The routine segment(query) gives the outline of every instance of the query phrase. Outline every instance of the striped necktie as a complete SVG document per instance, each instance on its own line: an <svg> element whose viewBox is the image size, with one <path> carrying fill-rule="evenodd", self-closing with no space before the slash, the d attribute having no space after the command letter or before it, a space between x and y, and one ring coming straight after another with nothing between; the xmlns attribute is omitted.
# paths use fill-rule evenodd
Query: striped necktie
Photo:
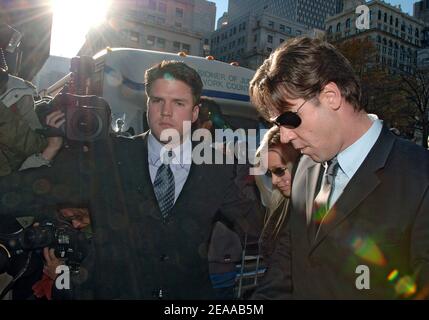
<svg viewBox="0 0 429 320"><path fill-rule="evenodd" d="M154 182L154 190L160 209L163 218L166 219L168 216L174 204L175 196L175 185L174 176L172 171L170 167L170 163L174 156L173 152L170 150L168 153L168 157L167 161L164 161L158 169Z"/></svg>

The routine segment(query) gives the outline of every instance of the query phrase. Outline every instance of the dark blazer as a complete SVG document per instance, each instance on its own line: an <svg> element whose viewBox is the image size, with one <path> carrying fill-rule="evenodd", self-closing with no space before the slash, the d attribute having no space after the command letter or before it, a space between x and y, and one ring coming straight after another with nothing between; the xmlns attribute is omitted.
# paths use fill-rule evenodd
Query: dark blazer
<svg viewBox="0 0 429 320"><path fill-rule="evenodd" d="M275 250L270 268L253 298L258 299L392 299L406 297L399 288L400 281L405 282L408 276L416 280L411 282L408 292L413 299L428 289L429 281L429 152L407 141L396 138L384 127L378 140L329 213L316 239L308 233L306 215L311 212L321 165L314 162L308 157L304 157L298 167L293 184L292 205L288 224L283 228L281 238ZM361 265L369 267L370 289L357 290L356 282L360 283L362 279L357 279L363 273L356 268ZM388 276L396 269L399 273L398 277L388 280ZM417 293L412 296L414 283Z"/></svg>
<svg viewBox="0 0 429 320"><path fill-rule="evenodd" d="M16 212L20 209L31 207L36 211L42 205L58 203L70 206L84 205L89 207L94 231L95 261L94 282L95 298L110 299L211 299L213 295L208 272L207 247L214 215L218 212L231 221L239 232L257 233L262 223L262 213L259 205L242 197L234 181L234 171L231 165L192 165L186 182L167 221L162 219L150 178L147 155L147 134L135 139L115 138L105 143L96 143L88 154L62 155L56 159L54 168L34 170L0 181L0 194L6 194L6 200L18 196L19 200L0 201L0 211ZM79 161L64 159L70 157Z"/></svg>

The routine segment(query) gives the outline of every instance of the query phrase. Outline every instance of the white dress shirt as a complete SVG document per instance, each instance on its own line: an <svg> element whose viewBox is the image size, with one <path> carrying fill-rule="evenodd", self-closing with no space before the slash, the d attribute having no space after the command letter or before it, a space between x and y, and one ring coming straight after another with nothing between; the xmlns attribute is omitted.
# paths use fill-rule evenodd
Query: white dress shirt
<svg viewBox="0 0 429 320"><path fill-rule="evenodd" d="M371 115L369 115L370 119L374 122L366 133L354 143L346 149L341 152L337 155L339 166L337 173L334 179L333 189L331 191L329 203L329 209L333 206L343 192L347 185L364 161L379 137L382 129L382 121L375 118Z"/></svg>

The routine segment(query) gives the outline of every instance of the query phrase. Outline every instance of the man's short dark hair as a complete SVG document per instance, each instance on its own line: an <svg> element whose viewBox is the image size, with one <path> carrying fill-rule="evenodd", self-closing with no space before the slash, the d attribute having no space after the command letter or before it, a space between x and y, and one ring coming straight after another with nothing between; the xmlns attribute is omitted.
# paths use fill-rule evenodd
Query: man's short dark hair
<svg viewBox="0 0 429 320"><path fill-rule="evenodd" d="M145 85L146 93L149 97L149 93L154 82L159 79L173 79L182 81L190 87L192 91L194 105L199 104L202 92L203 84L201 78L195 69L192 68L182 62L176 61L166 61L165 60L145 71Z"/></svg>
<svg viewBox="0 0 429 320"><path fill-rule="evenodd" d="M322 40L305 37L299 37L287 41L274 52L270 56L257 71L250 84L249 90L252 101L266 119L270 118L274 112L281 113L290 106L289 100L301 98L306 100L315 99L329 82L333 82L338 86L346 100L357 110L361 110L361 88L360 83L349 61L332 45Z"/></svg>

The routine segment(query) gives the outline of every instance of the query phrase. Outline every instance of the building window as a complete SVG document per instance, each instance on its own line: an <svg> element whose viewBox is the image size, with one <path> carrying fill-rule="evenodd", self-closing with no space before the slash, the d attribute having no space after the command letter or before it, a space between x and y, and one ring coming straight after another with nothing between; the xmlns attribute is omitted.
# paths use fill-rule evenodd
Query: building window
<svg viewBox="0 0 429 320"><path fill-rule="evenodd" d="M268 35L267 38L267 42L269 43L273 43L273 36L272 35Z"/></svg>
<svg viewBox="0 0 429 320"><path fill-rule="evenodd" d="M130 31L129 35L131 40L135 42L139 42L139 37L140 37L139 33L134 31Z"/></svg>
<svg viewBox="0 0 429 320"><path fill-rule="evenodd" d="M166 21L164 17L157 17L157 23L160 24L165 24Z"/></svg>
<svg viewBox="0 0 429 320"><path fill-rule="evenodd" d="M350 28L351 24L351 20L349 17L346 21L346 28Z"/></svg>
<svg viewBox="0 0 429 320"><path fill-rule="evenodd" d="M341 32L341 23L338 23L337 26L336 30L337 32Z"/></svg>
<svg viewBox="0 0 429 320"><path fill-rule="evenodd" d="M173 49L178 52L179 50L180 52L180 42L174 41L173 44Z"/></svg>
<svg viewBox="0 0 429 320"><path fill-rule="evenodd" d="M181 22L177 22L176 20L175 25L175 27L180 28L182 28L182 23Z"/></svg>
<svg viewBox="0 0 429 320"><path fill-rule="evenodd" d="M167 11L167 5L166 3L160 2L158 6L158 11L164 13L168 12Z"/></svg>
<svg viewBox="0 0 429 320"><path fill-rule="evenodd" d="M130 30L124 29L120 31L120 32L123 36L135 42L140 42L140 34L138 32Z"/></svg>
<svg viewBox="0 0 429 320"><path fill-rule="evenodd" d="M176 17L183 18L183 9L181 8L176 8Z"/></svg>
<svg viewBox="0 0 429 320"><path fill-rule="evenodd" d="M387 23L387 17L388 17L387 13L384 13L384 22Z"/></svg>
<svg viewBox="0 0 429 320"><path fill-rule="evenodd" d="M254 37L254 42L257 42L257 34L255 34Z"/></svg>
<svg viewBox="0 0 429 320"><path fill-rule="evenodd" d="M182 50L187 53L188 53L189 55L190 51L191 48L189 44L182 44Z"/></svg>
<svg viewBox="0 0 429 320"><path fill-rule="evenodd" d="M156 1L154 0L149 0L148 4L148 8L155 11L157 7Z"/></svg>
<svg viewBox="0 0 429 320"><path fill-rule="evenodd" d="M300 30L296 30L296 35L301 35L302 33L302 31Z"/></svg>
<svg viewBox="0 0 429 320"><path fill-rule="evenodd" d="M397 17L395 20L395 27L398 27L399 25L399 20Z"/></svg>
<svg viewBox="0 0 429 320"><path fill-rule="evenodd" d="M282 44L285 40L281 38L280 37L279 43Z"/></svg>
<svg viewBox="0 0 429 320"><path fill-rule="evenodd" d="M390 25L393 25L393 17L394 16L390 15Z"/></svg>
<svg viewBox="0 0 429 320"><path fill-rule="evenodd" d="M273 21L269 21L268 25L270 28L274 28L274 22Z"/></svg>
<svg viewBox="0 0 429 320"><path fill-rule="evenodd" d="M280 25L280 31L285 32L285 25L281 24Z"/></svg>
<svg viewBox="0 0 429 320"><path fill-rule="evenodd" d="M329 26L328 30L328 34L332 34L332 26Z"/></svg>
<svg viewBox="0 0 429 320"><path fill-rule="evenodd" d="M157 38L157 47L161 48L165 48L165 39L161 38Z"/></svg>
<svg viewBox="0 0 429 320"><path fill-rule="evenodd" d="M147 42L146 40L147 45L152 46L155 44L155 36L149 35L147 37Z"/></svg>
<svg viewBox="0 0 429 320"><path fill-rule="evenodd" d="M381 20L382 18L382 13L380 9L378 12L378 20Z"/></svg>
<svg viewBox="0 0 429 320"><path fill-rule="evenodd" d="M418 38L419 38L419 30L417 27L415 30L415 37Z"/></svg>
<svg viewBox="0 0 429 320"><path fill-rule="evenodd" d="M272 48L268 47L267 48L267 52L271 53L272 52Z"/></svg>

